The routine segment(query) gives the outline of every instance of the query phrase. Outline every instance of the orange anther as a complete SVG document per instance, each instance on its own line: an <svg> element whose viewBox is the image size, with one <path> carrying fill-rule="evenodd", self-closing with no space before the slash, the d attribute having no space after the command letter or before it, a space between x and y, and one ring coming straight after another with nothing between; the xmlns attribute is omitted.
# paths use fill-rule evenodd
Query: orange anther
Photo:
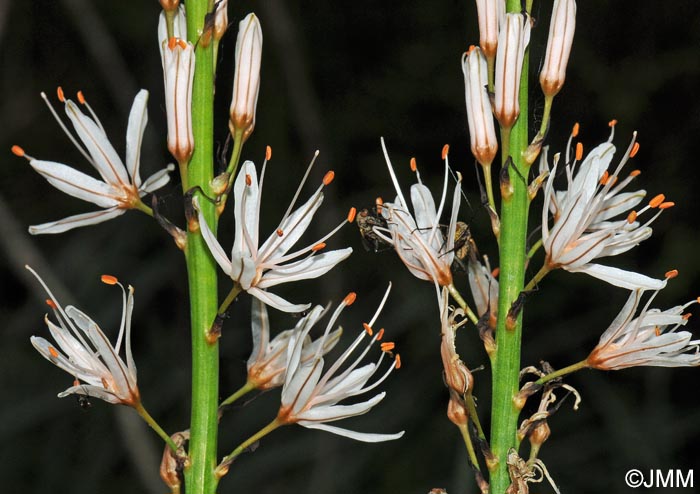
<svg viewBox="0 0 700 494"><path fill-rule="evenodd" d="M174 49L176 44L177 44L177 40L175 37L171 37L168 41L168 45L167 45L170 50L172 50Z"/></svg>
<svg viewBox="0 0 700 494"><path fill-rule="evenodd" d="M415 156L410 159L410 168L412 172L416 172L417 170L417 164Z"/></svg>
<svg viewBox="0 0 700 494"><path fill-rule="evenodd" d="M635 157L639 150L640 146L639 142L635 142L630 153L630 158L631 158Z"/></svg>
<svg viewBox="0 0 700 494"><path fill-rule="evenodd" d="M377 197L375 200L375 207L377 214L381 214L382 210L383 200L381 197Z"/></svg>
<svg viewBox="0 0 700 494"><path fill-rule="evenodd" d="M700 297L697 297L696 300L697 303L700 303Z"/></svg>
<svg viewBox="0 0 700 494"><path fill-rule="evenodd" d="M497 267L492 270L491 275L495 278L497 278L500 272L500 267Z"/></svg>
<svg viewBox="0 0 700 494"><path fill-rule="evenodd" d="M101 281L106 284L110 285L114 285L118 283L118 279L114 276L110 275L102 275L101 277Z"/></svg>
<svg viewBox="0 0 700 494"><path fill-rule="evenodd" d="M578 136L580 127L578 122L576 122L573 127L571 135L574 138Z"/></svg>
<svg viewBox="0 0 700 494"><path fill-rule="evenodd" d="M276 233L279 237L281 237L285 234L284 233L282 229L278 229L277 228Z"/></svg>
<svg viewBox="0 0 700 494"><path fill-rule="evenodd" d="M350 224L351 223L354 221L357 211L355 207L351 207L348 213L347 220Z"/></svg>
<svg viewBox="0 0 700 494"><path fill-rule="evenodd" d="M576 148L575 159L580 161L582 159L583 151L583 147L582 143L578 142L577 144L576 142Z"/></svg>
<svg viewBox="0 0 700 494"><path fill-rule="evenodd" d="M693 313L687 313L682 315L682 318L687 321L688 320L691 318L692 314Z"/></svg>
<svg viewBox="0 0 700 494"><path fill-rule="evenodd" d="M398 354L396 354L395 359L395 368L398 369L401 367L401 362L400 355Z"/></svg>
<svg viewBox="0 0 700 494"><path fill-rule="evenodd" d="M377 334L376 339L378 341L379 341L383 338L384 332L384 328L381 328Z"/></svg>
<svg viewBox="0 0 700 494"><path fill-rule="evenodd" d="M628 214L627 221L630 224L634 223L636 221L637 217L637 212L633 210Z"/></svg>
<svg viewBox="0 0 700 494"><path fill-rule="evenodd" d="M369 336L371 336L373 335L373 331L371 327L367 323L363 323L363 327L366 332Z"/></svg>
<svg viewBox="0 0 700 494"><path fill-rule="evenodd" d="M659 194L653 198L649 201L649 205L651 208L655 208L665 201L665 195L663 194Z"/></svg>
<svg viewBox="0 0 700 494"><path fill-rule="evenodd" d="M246 174L245 179L245 180L247 186L251 186L252 184L252 179L250 175L251 174Z"/></svg>
<svg viewBox="0 0 700 494"><path fill-rule="evenodd" d="M77 379L76 378L73 382L73 386L79 386L80 384L79 380Z"/></svg>
<svg viewBox="0 0 700 494"><path fill-rule="evenodd" d="M608 122L609 127L613 127L617 125L618 122L617 119L613 119Z"/></svg>
<svg viewBox="0 0 700 494"><path fill-rule="evenodd" d="M475 45L471 45L468 47L467 54L471 54L471 52L475 49Z"/></svg>
<svg viewBox="0 0 700 494"><path fill-rule="evenodd" d="M25 155L24 149L17 145L13 145L11 148L11 152L17 156L20 157L24 157Z"/></svg>
<svg viewBox="0 0 700 494"><path fill-rule="evenodd" d="M177 41L178 46L182 49L186 49L187 47L187 45L185 41L181 39L178 39L178 43Z"/></svg>
<svg viewBox="0 0 700 494"><path fill-rule="evenodd" d="M386 352L393 350L395 347L395 343L393 342L385 342L380 344L381 351Z"/></svg>
<svg viewBox="0 0 700 494"><path fill-rule="evenodd" d="M320 251L326 247L326 243L322 242L320 242L312 247L311 250L314 252Z"/></svg>
<svg viewBox="0 0 700 494"><path fill-rule="evenodd" d="M665 273L665 278L668 279L672 279L678 276L679 273L677 269L673 269L668 271Z"/></svg>
<svg viewBox="0 0 700 494"><path fill-rule="evenodd" d="M107 380L105 378L101 378L101 380L102 384L105 389L109 389L109 386Z"/></svg>
<svg viewBox="0 0 700 494"><path fill-rule="evenodd" d="M351 292L344 298L343 303L347 306L348 306L352 305L355 301L357 296L355 292Z"/></svg>
<svg viewBox="0 0 700 494"><path fill-rule="evenodd" d="M655 334L657 337L661 335L661 332L659 327L657 325L654 330Z"/></svg>
<svg viewBox="0 0 700 494"><path fill-rule="evenodd" d="M599 181L600 184L605 186L609 179L609 174L608 170L605 170L602 176Z"/></svg>
<svg viewBox="0 0 700 494"><path fill-rule="evenodd" d="M675 206L675 202L669 201L665 201L667 202L664 202L659 205L659 209L663 209L662 210L671 208L671 207Z"/></svg>
<svg viewBox="0 0 700 494"><path fill-rule="evenodd" d="M60 87L57 87L57 96L60 102L65 102L65 98L64 93L62 87L58 86Z"/></svg>
<svg viewBox="0 0 700 494"><path fill-rule="evenodd" d="M85 105L86 103L86 101L82 91L78 91L77 94L77 98L80 104Z"/></svg>
<svg viewBox="0 0 700 494"><path fill-rule="evenodd" d="M326 186L327 186L333 181L334 177L335 176L334 171L330 170L324 175L322 183Z"/></svg>
<svg viewBox="0 0 700 494"><path fill-rule="evenodd" d="M442 149L442 159L444 160L446 159L449 152L449 145L447 144L445 144Z"/></svg>
<svg viewBox="0 0 700 494"><path fill-rule="evenodd" d="M60 357L59 356L59 354L55 348L51 346L48 347L49 354L50 352L51 357L56 358Z"/></svg>
<svg viewBox="0 0 700 494"><path fill-rule="evenodd" d="M51 299L46 299L45 303L50 307L53 309L57 309L57 304Z"/></svg>
<svg viewBox="0 0 700 494"><path fill-rule="evenodd" d="M272 154L272 150L271 146L267 145L266 148L266 150L265 159L269 161L271 158Z"/></svg>
<svg viewBox="0 0 700 494"><path fill-rule="evenodd" d="M630 172L630 176L635 177L639 176L641 174L641 170L639 170L637 169Z"/></svg>

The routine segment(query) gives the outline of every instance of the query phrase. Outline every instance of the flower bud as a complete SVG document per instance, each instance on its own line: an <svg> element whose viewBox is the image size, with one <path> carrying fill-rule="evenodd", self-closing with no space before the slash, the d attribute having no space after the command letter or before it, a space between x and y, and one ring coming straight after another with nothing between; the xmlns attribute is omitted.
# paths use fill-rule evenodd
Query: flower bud
<svg viewBox="0 0 700 494"><path fill-rule="evenodd" d="M480 47L486 57L490 58L495 56L498 42L499 27L505 15L505 0L476 0L477 12L480 36Z"/></svg>
<svg viewBox="0 0 700 494"><path fill-rule="evenodd" d="M468 412L463 398L452 390L450 393L450 400L448 404L447 413L448 418L451 422L459 427L462 426L466 426L468 419Z"/></svg>
<svg viewBox="0 0 700 494"><path fill-rule="evenodd" d="M560 90L564 83L566 69L572 45L575 28L576 5L575 0L555 0L553 7L546 53L539 80L544 94L549 97L555 96Z"/></svg>
<svg viewBox="0 0 700 494"><path fill-rule="evenodd" d="M214 25L214 40L218 42L222 38L226 31L228 27L228 0L219 0L216 6Z"/></svg>
<svg viewBox="0 0 700 494"><path fill-rule="evenodd" d="M235 54L235 72L232 101L231 100L229 128L232 134L241 133L244 142L254 130L255 122L255 115L260 83L260 71L263 39L260 24L256 16L252 12L240 22Z"/></svg>
<svg viewBox="0 0 700 494"><path fill-rule="evenodd" d="M473 378L471 373L467 367L457 354L454 342L454 330L450 327L443 330L442 339L440 350L443 363L445 382L450 389L461 396L467 393L473 386Z"/></svg>
<svg viewBox="0 0 700 494"><path fill-rule="evenodd" d="M187 40L187 32L186 17L184 7L181 5L177 10L173 18L173 30L172 37L180 39ZM158 27L158 42L162 60L164 49L169 40L167 25L166 11L160 13Z"/></svg>
<svg viewBox="0 0 700 494"><path fill-rule="evenodd" d="M163 42L162 51L162 62L164 78L168 135L167 140L169 150L180 164L186 164L191 157L194 149L194 141L191 116L191 110L192 88L195 64L194 46L190 42L186 42L181 39L171 38L167 43Z"/></svg>
<svg viewBox="0 0 700 494"><path fill-rule="evenodd" d="M488 75L487 61L479 48L474 48L462 57L462 67L465 79L465 95L471 150L478 162L484 166L490 165L496 154L498 147L490 101L487 93Z"/></svg>
<svg viewBox="0 0 700 494"><path fill-rule="evenodd" d="M527 14L507 13L499 34L495 70L495 90L494 113L502 127L511 128L519 116L519 95L520 83L524 54L530 38L530 19Z"/></svg>

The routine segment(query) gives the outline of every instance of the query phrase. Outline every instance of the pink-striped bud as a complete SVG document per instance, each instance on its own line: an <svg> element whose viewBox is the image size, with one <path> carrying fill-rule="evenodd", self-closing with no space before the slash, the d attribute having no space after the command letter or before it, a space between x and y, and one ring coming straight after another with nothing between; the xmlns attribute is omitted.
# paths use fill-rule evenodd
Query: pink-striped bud
<svg viewBox="0 0 700 494"><path fill-rule="evenodd" d="M486 57L490 58L495 56L498 42L499 27L505 16L505 0L476 0L477 12L480 36L480 47Z"/></svg>
<svg viewBox="0 0 700 494"><path fill-rule="evenodd" d="M572 45L575 28L576 0L555 0L554 2L550 26L548 42L543 66L540 75L540 83L545 96L554 97L564 85L566 69Z"/></svg>
<svg viewBox="0 0 700 494"><path fill-rule="evenodd" d="M260 82L260 73L263 39L259 19L251 12L240 22L235 54L235 73L232 100L230 110L230 118L229 127L232 134L241 133L244 142L254 130L256 107Z"/></svg>
<svg viewBox="0 0 700 494"><path fill-rule="evenodd" d="M499 34L495 70L495 90L494 113L502 127L511 128L519 116L519 95L520 81L525 50L529 42L530 36L530 19L527 14L513 13L507 13Z"/></svg>
<svg viewBox="0 0 700 494"><path fill-rule="evenodd" d="M471 150L479 163L485 166L490 165L496 154L498 146L492 112L487 90L488 78L487 62L480 48L476 47L469 52L464 54L462 58L462 65L465 81L465 95Z"/></svg>

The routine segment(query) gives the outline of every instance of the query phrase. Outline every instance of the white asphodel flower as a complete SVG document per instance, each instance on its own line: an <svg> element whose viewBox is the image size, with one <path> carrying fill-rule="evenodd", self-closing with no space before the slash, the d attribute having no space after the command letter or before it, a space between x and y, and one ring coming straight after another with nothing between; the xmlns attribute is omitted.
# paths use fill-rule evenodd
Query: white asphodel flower
<svg viewBox="0 0 700 494"><path fill-rule="evenodd" d="M326 246L325 242L346 223L347 219L326 235L314 243L295 251L288 253L307 229L323 200L323 188L332 182L334 174L331 170L325 175L321 185L305 204L292 211L305 180L306 175L278 227L266 241L259 243L259 230L262 187L267 159L264 163L259 185L254 164L247 160L243 165L235 181L233 191L234 201L235 237L230 259L225 253L200 211L198 215L202 234L214 258L224 271L247 292L268 305L285 312L300 312L309 308L312 304L293 304L276 295L266 291L267 288L293 281L316 278L323 275L351 254L353 248L348 248L319 253ZM198 208L196 197L194 204Z"/></svg>
<svg viewBox="0 0 700 494"><path fill-rule="evenodd" d="M450 218L446 232L442 231L440 220L447 198L449 171L447 146L443 150L443 158L445 162L445 175L441 199L437 210L432 194L422 182L413 161L411 165L416 174L418 183L411 186L411 199L413 207L413 214L409 213L408 204L402 192L395 174L382 138L382 147L391 178L397 193L396 201L384 203L382 207L382 214L387 223L387 227L375 227L375 233L384 241L393 245L400 258L413 274L420 279L431 281L441 286L449 286L452 282L451 266L454 259L454 245L457 217L461 199L461 180L457 181L452 199Z"/></svg>
<svg viewBox="0 0 700 494"><path fill-rule="evenodd" d="M26 268L37 278L49 296L47 303L52 308L59 325L51 321L47 314L45 321L56 345L41 337L31 336L31 343L44 358L74 377L74 385L57 395L63 397L73 394L98 398L113 404L121 404L134 407L140 407L140 396L137 384L137 374L131 348L131 319L133 308L133 289L130 285L127 292L115 277L105 275L101 278L104 283L121 286L123 297L123 307L120 327L116 345L112 346L108 338L91 318L75 307L69 305L64 309L58 302L44 282L32 268ZM119 355L122 343L125 343L126 364Z"/></svg>
<svg viewBox="0 0 700 494"><path fill-rule="evenodd" d="M172 164L143 181L140 175L140 156L142 139L147 121L146 107L148 92L142 89L136 96L130 114L126 137L126 167L107 137L101 123L82 95L78 93L78 101L87 107L90 116L83 114L74 102L65 98L60 87L58 93L59 100L65 103L65 111L83 145L79 144L63 123L43 92L42 96L59 124L80 152L99 173L102 180L98 180L62 163L40 160L28 155L18 146L12 146L13 153L28 160L31 166L53 186L70 195L95 204L103 209L99 211L76 215L57 221L29 227L30 234L60 233L75 228L100 223L121 215L128 209L148 210L141 200L143 196L164 186L169 180L168 172L174 169Z"/></svg>
<svg viewBox="0 0 700 494"><path fill-rule="evenodd" d="M247 363L248 375L247 382L259 390L266 390L281 386L284 382L287 365L287 352L294 334L306 332L306 336L303 340L300 362L304 363L316 356L319 349L321 355L327 354L336 344L342 333L342 328L335 330L326 337L313 341L307 332L326 313L322 306L316 306L305 316L300 320L294 329L289 329L281 332L270 341L270 325L266 305L256 298L252 300L252 324L253 349Z"/></svg>
<svg viewBox="0 0 700 494"><path fill-rule="evenodd" d="M386 393L382 392L363 402L349 405L338 405L340 401L366 393L376 388L400 365L399 354L394 355L394 360L381 377L369 385L368 382L380 368L385 355L390 353L395 344L389 342L381 344L382 353L377 362L357 367L374 343L381 340L384 330L373 332L372 328L381 311L390 291L390 285L373 317L368 323L364 323L364 330L338 359L324 371L325 364L322 352L326 340L332 336L331 330L344 308L354 302L356 294L350 293L333 313L321 338L313 358L303 361L304 341L311 326L305 327L293 335L287 356L287 371L281 397L281 405L276 421L279 425L295 423L307 428L322 430L364 442L376 442L399 439L404 433L389 434L361 433L330 425L326 423L366 413L382 400ZM370 338L369 342L345 369L340 370L365 338Z"/></svg>
<svg viewBox="0 0 700 494"><path fill-rule="evenodd" d="M635 317L644 290L634 290L619 314L601 337L599 343L585 361L588 367L604 370L615 370L638 366L683 367L700 365L700 340L692 340L692 333L685 331L675 331L686 324L690 314L682 314L687 307L698 302L697 299L664 311L648 308L658 292L658 290L651 296L637 317Z"/></svg>
<svg viewBox="0 0 700 494"><path fill-rule="evenodd" d="M626 152L612 173L607 172L615 151L612 141L614 134L614 122L610 122L613 130L608 141L594 148L580 165L581 153L580 146L572 162L568 146L565 161L567 188L562 191L555 191L554 186L558 164L558 155L545 187L542 215L542 235L547 264L551 269L560 267L571 272L583 272L614 285L629 289L660 289L666 282L633 272L593 263L594 259L624 253L651 236L652 230L649 226L663 210L674 205L659 194L639 211L633 210L643 199L646 194L644 190L629 192L622 191L640 172L636 170L620 181L619 174L628 160L637 153L636 133ZM644 224L638 223L637 218L650 209L658 209L657 213Z"/></svg>
<svg viewBox="0 0 700 494"><path fill-rule="evenodd" d="M233 137L239 132L244 142L254 130L256 118L256 109L260 83L260 75L263 39L260 23L256 15L250 12L240 23L235 52L235 68L234 83L230 111L229 127Z"/></svg>

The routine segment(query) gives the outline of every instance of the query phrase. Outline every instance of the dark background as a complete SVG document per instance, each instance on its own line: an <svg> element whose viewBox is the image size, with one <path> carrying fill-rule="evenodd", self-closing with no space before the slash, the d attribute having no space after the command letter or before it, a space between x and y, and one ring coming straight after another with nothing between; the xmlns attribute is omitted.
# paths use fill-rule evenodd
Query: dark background
<svg viewBox="0 0 700 494"><path fill-rule="evenodd" d="M30 347L29 335L45 333L43 295L22 266L28 262L40 272L64 303L75 303L94 317L113 338L120 317L120 294L99 282L99 274L110 273L135 286L134 349L144 403L168 432L186 429L189 415L189 330L184 263L180 254L148 217L133 212L104 224L55 236L29 237L25 227L90 210L91 206L59 193L8 150L15 143L37 157L90 168L58 128L38 95L43 89L53 98L58 84L70 95L82 88L122 157L127 114L138 87L150 90L149 121L142 159L142 176L148 176L171 160L166 152L162 77L155 35L158 2L90 2L86 0L12 2L0 2L0 149L6 150L0 169L0 204L3 343L0 349L0 475L4 492L159 493L167 491L156 475L162 446L131 410L95 402L84 412L72 398L55 398L73 379L47 363ZM407 158L416 155L423 179L437 191L442 179L440 149L449 142L451 164L465 175L465 189L472 206L464 205L461 218L471 222L478 246L497 264L497 256L478 199L474 169L468 146L460 56L478 37L474 2L303 2L303 7L282 1L231 2L231 28L223 41L217 87L217 144L225 140L237 22L251 9L260 17L265 38L262 82L256 130L242 153L259 164L269 143L274 150L266 181L263 212L265 232L274 229L315 148L322 152L306 195L329 167L337 172L315 226L319 235L338 222L350 206L369 206L378 194L391 199L393 192L380 150L378 137L385 136L402 184L411 184ZM347 342L373 310L390 279L395 290L379 322L398 343L404 365L383 387L389 394L373 412L343 425L367 432L407 431L401 441L369 445L321 432L288 427L263 440L256 453L242 456L220 486L219 492L298 493L425 493L432 487L446 487L451 494L475 492L461 437L445 416L447 394L440 377L438 313L431 286L412 277L392 253L365 253L354 226L347 226L329 245L354 247L354 256L318 282L303 282L277 290L296 302L336 302L353 289L359 300L343 317ZM580 138L587 150L608 137L607 120L618 118L617 146L625 149L632 131L638 129L641 150L633 165L644 172L637 183L652 195L662 191L678 205L654 223L654 237L621 258L607 262L658 276L671 267L682 272L654 303L662 309L698 296L697 164L696 151L700 127L697 92L700 87L700 6L694 1L670 2L588 0L579 4L578 27L565 87L555 101L549 144L560 151L574 121L582 123ZM607 373L584 371L567 380L584 395L581 409L574 413L567 403L551 421L552 436L540 455L563 492L631 492L622 481L627 469L699 468L700 402L697 391L698 370L641 368ZM625 301L627 293L581 275L553 273L526 303L523 366L545 359L558 368L584 358ZM248 297L242 295L225 327L222 342L222 395L241 386L250 346ZM279 402L275 390L223 417L219 450L224 455L274 416ZM541 20L530 41L534 69L543 56L551 2L536 2L534 16ZM475 334L467 330L458 337L458 351L471 368L487 363ZM179 184L176 179L158 193L166 213L181 224ZM483 421L488 422L489 371L474 374ZM231 245L231 212L222 222L222 245ZM274 326L285 330L296 321L273 311ZM531 87L531 105L538 110L543 104L537 84ZM539 197L532 214L533 228L539 220ZM551 492L545 484L532 491Z"/></svg>

